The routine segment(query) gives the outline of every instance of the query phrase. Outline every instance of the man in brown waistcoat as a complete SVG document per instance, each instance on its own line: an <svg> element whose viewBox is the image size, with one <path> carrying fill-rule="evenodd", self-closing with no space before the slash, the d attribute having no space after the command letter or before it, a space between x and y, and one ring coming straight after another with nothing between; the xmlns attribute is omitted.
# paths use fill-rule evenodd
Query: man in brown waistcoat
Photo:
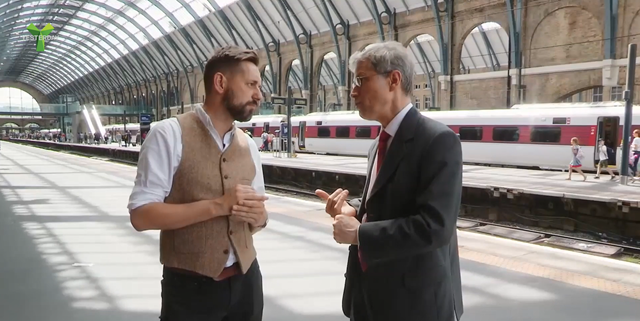
<svg viewBox="0 0 640 321"><path fill-rule="evenodd" d="M149 131L139 156L137 177L128 205L131 223L137 231L160 230L160 261L163 265L161 321L250 321L262 319L263 305L262 277L253 243L253 234L266 226L267 214L264 205L266 199L261 161L256 143L234 125L234 121L249 121L262 98L258 56L255 51L229 46L218 50L206 64L204 72L205 103L193 111L159 122Z"/></svg>

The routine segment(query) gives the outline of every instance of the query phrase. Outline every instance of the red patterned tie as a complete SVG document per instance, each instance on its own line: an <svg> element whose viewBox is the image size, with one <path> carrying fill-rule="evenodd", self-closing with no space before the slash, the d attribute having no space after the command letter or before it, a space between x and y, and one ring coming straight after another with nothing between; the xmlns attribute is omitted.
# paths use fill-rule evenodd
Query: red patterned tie
<svg viewBox="0 0 640 321"><path fill-rule="evenodd" d="M388 141L391 136L384 130L380 132L379 138L377 156L376 176L376 180L384 160L386 154L387 146ZM361 257L361 253L359 250L358 253L362 270L366 270L366 266L364 262ZM366 222L366 213L363 217L362 223ZM370 184L374 184L373 180L368 183Z"/></svg>

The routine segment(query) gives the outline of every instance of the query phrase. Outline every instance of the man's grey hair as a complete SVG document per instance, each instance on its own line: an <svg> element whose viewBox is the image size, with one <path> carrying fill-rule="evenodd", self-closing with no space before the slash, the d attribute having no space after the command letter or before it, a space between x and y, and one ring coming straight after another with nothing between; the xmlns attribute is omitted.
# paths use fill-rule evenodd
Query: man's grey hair
<svg viewBox="0 0 640 321"><path fill-rule="evenodd" d="M349 60L349 67L351 71L355 73L356 66L361 61L365 60L370 62L377 74L384 74L398 69L402 76L401 81L402 90L406 95L411 95L413 89L414 65L408 54L408 49L398 42L394 41L387 41L385 42L377 43L370 45L366 48L353 54Z"/></svg>

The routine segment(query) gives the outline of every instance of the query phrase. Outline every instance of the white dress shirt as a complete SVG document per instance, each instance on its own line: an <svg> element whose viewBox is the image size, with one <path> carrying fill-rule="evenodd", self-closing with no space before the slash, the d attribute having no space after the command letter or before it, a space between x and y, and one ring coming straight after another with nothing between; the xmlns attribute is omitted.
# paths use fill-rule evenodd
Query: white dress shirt
<svg viewBox="0 0 640 321"><path fill-rule="evenodd" d="M128 206L129 211L149 203L162 202L168 196L172 186L173 178L182 157L182 133L177 118L171 118L159 122L150 130L141 148L137 168L137 174L134 187L130 196ZM221 138L213 126L212 121L200 105L195 111L210 133L212 137L218 144L223 152L228 147L235 133L235 126ZM258 194L265 195L265 188L260 155L255 141L247 136L249 147L256 171L252 186ZM230 266L237 260L234 252L230 245L230 254L225 266Z"/></svg>
<svg viewBox="0 0 640 321"><path fill-rule="evenodd" d="M395 136L399 127L409 110L414 106L410 103L400 111L396 115L383 130L387 132L391 136L387 142L387 150ZM370 195L372 188L377 177L377 171L376 173L377 163L377 148L373 156L374 160L372 168L370 175L367 197Z"/></svg>

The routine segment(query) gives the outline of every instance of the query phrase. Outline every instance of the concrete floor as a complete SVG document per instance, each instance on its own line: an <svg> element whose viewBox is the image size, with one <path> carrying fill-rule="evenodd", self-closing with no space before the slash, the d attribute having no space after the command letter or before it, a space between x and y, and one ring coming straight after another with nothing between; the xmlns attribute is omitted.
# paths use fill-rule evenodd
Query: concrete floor
<svg viewBox="0 0 640 321"><path fill-rule="evenodd" d="M54 152L2 142L0 156L0 321L159 320L161 266L158 262L158 232L138 233L130 226L126 206L135 176L135 168ZM265 301L265 320L282 321L318 321L345 320L340 308L347 248L332 241L330 225L301 216L311 207L300 202L272 196L269 202L274 205L269 227L255 237L264 279ZM569 284L462 258L465 310L463 320L486 321L544 320L627 321L638 320L640 303L634 299ZM481 247L483 242L461 235L461 243ZM582 267L583 273L595 273L606 266L589 263L595 272ZM484 247L495 247L488 237ZM626 275L631 280L640 276ZM538 256L550 256L541 251Z"/></svg>

